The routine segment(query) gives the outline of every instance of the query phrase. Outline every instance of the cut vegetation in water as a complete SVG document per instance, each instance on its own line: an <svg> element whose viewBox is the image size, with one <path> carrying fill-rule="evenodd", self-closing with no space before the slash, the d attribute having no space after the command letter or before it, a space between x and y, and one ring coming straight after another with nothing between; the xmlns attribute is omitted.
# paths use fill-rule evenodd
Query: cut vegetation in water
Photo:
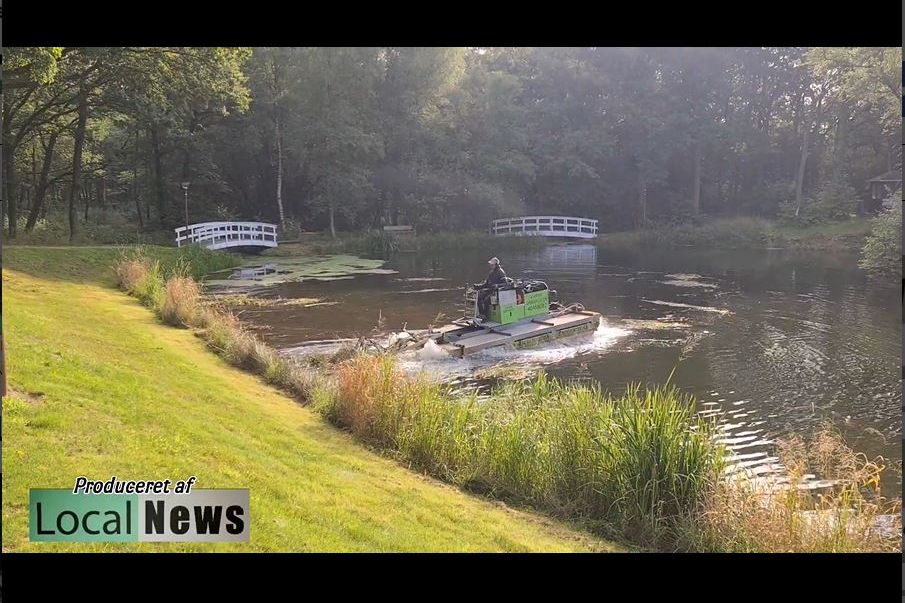
<svg viewBox="0 0 905 603"><path fill-rule="evenodd" d="M717 289L719 286L713 283L705 282L701 279L707 278L697 274L690 274L680 273L678 274L667 274L666 277L671 280L659 281L662 284L680 287L698 288L707 289Z"/></svg>
<svg viewBox="0 0 905 603"><path fill-rule="evenodd" d="M727 315L731 314L731 311L727 309L721 309L712 307L695 305L676 302L671 302L659 300L654 300L642 299L641 301L652 304L659 305L681 308L698 311L715 313L723 315Z"/></svg>
<svg viewBox="0 0 905 603"><path fill-rule="evenodd" d="M373 274L396 274L395 270L382 268L384 260L367 259L351 255L332 255L328 256L287 257L278 256L270 257L263 263L258 259L249 261L226 275L225 271L214 275L219 278L209 278L205 283L215 287L260 287L292 282L302 282L307 280L326 281L353 278L358 275Z"/></svg>

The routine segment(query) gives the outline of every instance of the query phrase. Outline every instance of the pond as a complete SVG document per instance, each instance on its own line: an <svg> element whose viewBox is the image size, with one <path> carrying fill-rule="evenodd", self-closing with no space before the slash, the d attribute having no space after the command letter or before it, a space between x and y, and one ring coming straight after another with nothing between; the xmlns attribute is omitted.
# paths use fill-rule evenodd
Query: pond
<svg viewBox="0 0 905 603"><path fill-rule="evenodd" d="M603 324L596 334L527 351L491 350L470 360L408 361L409 368L423 368L462 387L484 387L500 376L520 377L539 366L555 377L599 382L605 388L618 393L631 383L662 383L668 379L697 398L700 412L716 417L736 462L758 473L775 471L771 442L786 433L805 433L827 420L839 427L854 450L900 462L902 318L899 286L871 284L858 268L855 254L794 252L785 250L741 251L684 249L610 250L587 244L555 244L538 250L497 253L507 274L545 280L564 303L579 302L605 316ZM270 297L315 299L315 304L244 308L240 317L274 346L289 351L307 343L347 338L369 333L378 326L385 333L443 323L464 313L463 286L485 278L489 253L459 251L425 255L399 254L377 274L359 273L352 278L275 284L261 294Z"/></svg>

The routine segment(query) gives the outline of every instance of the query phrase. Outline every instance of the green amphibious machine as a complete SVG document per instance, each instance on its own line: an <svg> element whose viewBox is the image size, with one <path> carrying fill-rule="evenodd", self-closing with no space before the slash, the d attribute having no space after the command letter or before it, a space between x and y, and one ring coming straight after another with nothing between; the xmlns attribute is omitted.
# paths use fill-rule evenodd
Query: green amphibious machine
<svg viewBox="0 0 905 603"><path fill-rule="evenodd" d="M489 291L489 309L486 316L480 316L478 310L478 291L470 287L466 288L465 300L471 314L441 328L433 337L439 346L453 356L461 357L493 347L507 345L518 347L529 347L553 340L572 336L596 330L600 322L600 313L588 311L580 304L562 306L556 299L556 292L550 290L545 282L538 280L507 279L504 284L491 287Z"/></svg>

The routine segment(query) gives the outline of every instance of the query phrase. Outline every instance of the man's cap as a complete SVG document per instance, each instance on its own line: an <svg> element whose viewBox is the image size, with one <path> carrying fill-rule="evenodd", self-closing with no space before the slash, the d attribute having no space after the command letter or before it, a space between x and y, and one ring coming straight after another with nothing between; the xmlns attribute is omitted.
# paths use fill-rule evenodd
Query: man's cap
<svg viewBox="0 0 905 603"><path fill-rule="evenodd" d="M499 264L500 262L498 258L496 257L492 257L489 261L488 259L488 264Z"/></svg>

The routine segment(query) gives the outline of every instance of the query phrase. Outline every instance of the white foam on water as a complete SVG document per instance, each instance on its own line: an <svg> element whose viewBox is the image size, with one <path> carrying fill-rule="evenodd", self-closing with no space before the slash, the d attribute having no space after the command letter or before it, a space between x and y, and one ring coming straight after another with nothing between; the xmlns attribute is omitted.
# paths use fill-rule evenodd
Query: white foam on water
<svg viewBox="0 0 905 603"><path fill-rule="evenodd" d="M502 346L491 348L464 358L454 358L444 353L443 357L435 356L433 352L428 352L425 356L419 355L422 350L400 354L399 365L404 371L411 374L426 373L434 378L443 381L456 377L467 376L478 370L489 367L543 365L553 364L583 354L603 351L612 346L615 342L631 333L630 331L602 323L593 333L553 341L535 348L517 349L511 346ZM429 341L435 346L442 351L434 342Z"/></svg>
<svg viewBox="0 0 905 603"><path fill-rule="evenodd" d="M432 339L428 339L420 350L417 351L418 358L422 360L439 360L449 358L449 354Z"/></svg>
<svg viewBox="0 0 905 603"><path fill-rule="evenodd" d="M388 338L386 342L386 346L392 346L397 343L402 341L406 341L410 340L413 336L409 333L404 331L397 333L392 333Z"/></svg>

